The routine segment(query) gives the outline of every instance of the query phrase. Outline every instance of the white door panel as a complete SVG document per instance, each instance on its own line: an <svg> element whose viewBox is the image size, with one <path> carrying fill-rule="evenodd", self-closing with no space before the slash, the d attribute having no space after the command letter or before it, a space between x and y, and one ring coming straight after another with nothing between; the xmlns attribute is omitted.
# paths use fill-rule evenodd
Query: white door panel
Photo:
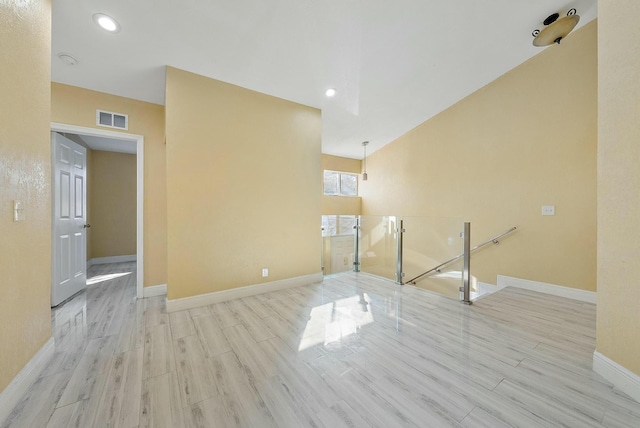
<svg viewBox="0 0 640 428"><path fill-rule="evenodd" d="M86 169L86 149L63 136L56 133L51 133L52 149L52 175L53 179L52 188L53 195L52 200L52 271L51 304L54 307L86 287Z"/></svg>
<svg viewBox="0 0 640 428"><path fill-rule="evenodd" d="M83 152L76 150L73 151L74 155L74 165L77 169L82 170L85 168L85 156L86 152Z"/></svg>
<svg viewBox="0 0 640 428"><path fill-rule="evenodd" d="M85 242L83 238L83 233L74 233L74 249L75 253L73 257L74 265L73 274L74 278L75 278L81 275L86 274L84 270L83 264L80 262L84 256L85 252Z"/></svg>
<svg viewBox="0 0 640 428"><path fill-rule="evenodd" d="M71 180L70 173L63 171L59 171L60 176L59 191L60 206L59 217L62 219L66 219L70 218L71 206Z"/></svg>
<svg viewBox="0 0 640 428"><path fill-rule="evenodd" d="M83 205L84 197L84 178L76 175L75 178L75 211L74 216L76 219L80 219L84 218L84 203Z"/></svg>
<svg viewBox="0 0 640 428"><path fill-rule="evenodd" d="M57 158L61 164L70 164L71 154L72 151L70 146L63 141L60 140L57 153Z"/></svg>
<svg viewBox="0 0 640 428"><path fill-rule="evenodd" d="M59 265L59 278L58 280L60 284L65 284L71 280L71 268L70 264L71 260L71 239L69 235L60 235L58 239L59 239L59 257L58 261Z"/></svg>

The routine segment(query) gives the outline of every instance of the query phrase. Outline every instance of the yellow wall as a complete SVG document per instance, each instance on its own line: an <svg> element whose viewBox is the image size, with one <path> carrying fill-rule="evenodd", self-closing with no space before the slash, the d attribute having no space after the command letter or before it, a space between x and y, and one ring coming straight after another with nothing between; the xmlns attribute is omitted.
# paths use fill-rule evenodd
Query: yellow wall
<svg viewBox="0 0 640 428"><path fill-rule="evenodd" d="M144 194L144 286L151 286L167 283L166 264L167 260L166 245L166 183L164 121L164 110L163 106L56 83L51 83L51 121L79 126L103 129L96 126L95 113L97 109L129 114L129 129L126 133L144 135L145 141L144 163L145 167L144 176L145 183Z"/></svg>
<svg viewBox="0 0 640 428"><path fill-rule="evenodd" d="M500 245L482 250L473 256L473 275L481 281L496 284L496 274L512 276L593 291L596 286L596 194L597 32L596 23L592 22L570 36L560 45L553 46L371 155L367 160L368 180L360 185L363 214L463 217L472 223L472 245L516 225L520 229ZM556 205L556 216L541 216L541 205Z"/></svg>
<svg viewBox="0 0 640 428"><path fill-rule="evenodd" d="M640 15L640 2L627 0L623 1L600 0L598 5L599 23L599 40L598 179L598 294L597 317L597 350L640 376L640 345L638 329L640 325L640 288L638 284L640 276L640 191L640 78L640 53L636 47L640 45L640 28L636 20Z"/></svg>
<svg viewBox="0 0 640 428"><path fill-rule="evenodd" d="M361 173L362 164L361 160L342 157L324 154L322 154L321 160L322 170L328 170L346 172L357 174Z"/></svg>
<svg viewBox="0 0 640 428"><path fill-rule="evenodd" d="M321 162L321 116L318 110L176 69L167 66L166 93L168 254L168 298L173 299L320 272L321 256L320 214ZM269 278L261 278L261 268L269 268Z"/></svg>
<svg viewBox="0 0 640 428"><path fill-rule="evenodd" d="M321 215L361 215L361 197L338 196L328 195L322 195Z"/></svg>
<svg viewBox="0 0 640 428"><path fill-rule="evenodd" d="M361 197L349 197L329 195L322 194L322 202L321 211L322 215L361 215ZM362 162L360 160L322 154L321 163L322 167L322 171L327 170L353 173L360 174ZM360 187L361 180L360 175L357 182Z"/></svg>
<svg viewBox="0 0 640 428"><path fill-rule="evenodd" d="M0 2L0 49L3 59L0 63L0 234L0 270L2 277L0 281L0 391L4 390L17 374L51 336L50 305L51 243L50 170L50 138L49 129L50 95L49 91L50 73L50 27L51 10L49 1L31 2ZM27 220L13 223L13 200L22 200Z"/></svg>
<svg viewBox="0 0 640 428"><path fill-rule="evenodd" d="M91 162L88 169L92 189L88 193L88 201L91 208L89 221L92 226L91 250L92 258L131 255L136 255L136 202L136 155L132 154L103 151L91 151Z"/></svg>

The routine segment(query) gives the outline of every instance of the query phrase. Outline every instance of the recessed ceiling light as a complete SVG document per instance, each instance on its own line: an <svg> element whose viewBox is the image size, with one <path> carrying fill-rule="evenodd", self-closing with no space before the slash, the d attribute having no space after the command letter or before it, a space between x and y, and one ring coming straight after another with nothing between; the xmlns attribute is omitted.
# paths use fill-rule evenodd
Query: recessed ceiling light
<svg viewBox="0 0 640 428"><path fill-rule="evenodd" d="M60 52L57 57L67 65L72 66L77 65L78 61L75 57L68 53L64 52Z"/></svg>
<svg viewBox="0 0 640 428"><path fill-rule="evenodd" d="M105 30L111 32L117 32L120 30L120 26L117 21L109 16L102 13L98 13L93 15L93 19L96 24Z"/></svg>
<svg viewBox="0 0 640 428"><path fill-rule="evenodd" d="M327 97L333 97L335 96L337 92L335 88L328 88L325 93Z"/></svg>

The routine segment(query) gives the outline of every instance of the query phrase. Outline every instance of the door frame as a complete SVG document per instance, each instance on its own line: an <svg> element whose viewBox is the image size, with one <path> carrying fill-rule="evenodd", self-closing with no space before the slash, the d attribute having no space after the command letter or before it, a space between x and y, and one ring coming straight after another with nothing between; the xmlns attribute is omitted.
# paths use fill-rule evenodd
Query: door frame
<svg viewBox="0 0 640 428"><path fill-rule="evenodd" d="M136 294L138 299L143 298L144 276L144 136L142 135L125 133L60 123L51 122L51 132L57 132L102 137L133 142L136 142L137 172L137 226L136 259L137 272L136 285Z"/></svg>

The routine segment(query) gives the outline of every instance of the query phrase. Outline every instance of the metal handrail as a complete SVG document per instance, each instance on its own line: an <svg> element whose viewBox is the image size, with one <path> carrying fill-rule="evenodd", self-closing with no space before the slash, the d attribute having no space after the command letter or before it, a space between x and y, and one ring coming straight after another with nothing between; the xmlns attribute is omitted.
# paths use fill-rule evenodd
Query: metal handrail
<svg viewBox="0 0 640 428"><path fill-rule="evenodd" d="M454 261L458 259L463 257L465 253L464 252L444 262L409 280L404 283L411 284L415 285L416 280L432 272L437 271L442 267L449 264ZM492 243L496 245L499 244L499 239L508 234L516 230L518 228L514 226L506 231L476 246L470 249L470 253L485 246Z"/></svg>

